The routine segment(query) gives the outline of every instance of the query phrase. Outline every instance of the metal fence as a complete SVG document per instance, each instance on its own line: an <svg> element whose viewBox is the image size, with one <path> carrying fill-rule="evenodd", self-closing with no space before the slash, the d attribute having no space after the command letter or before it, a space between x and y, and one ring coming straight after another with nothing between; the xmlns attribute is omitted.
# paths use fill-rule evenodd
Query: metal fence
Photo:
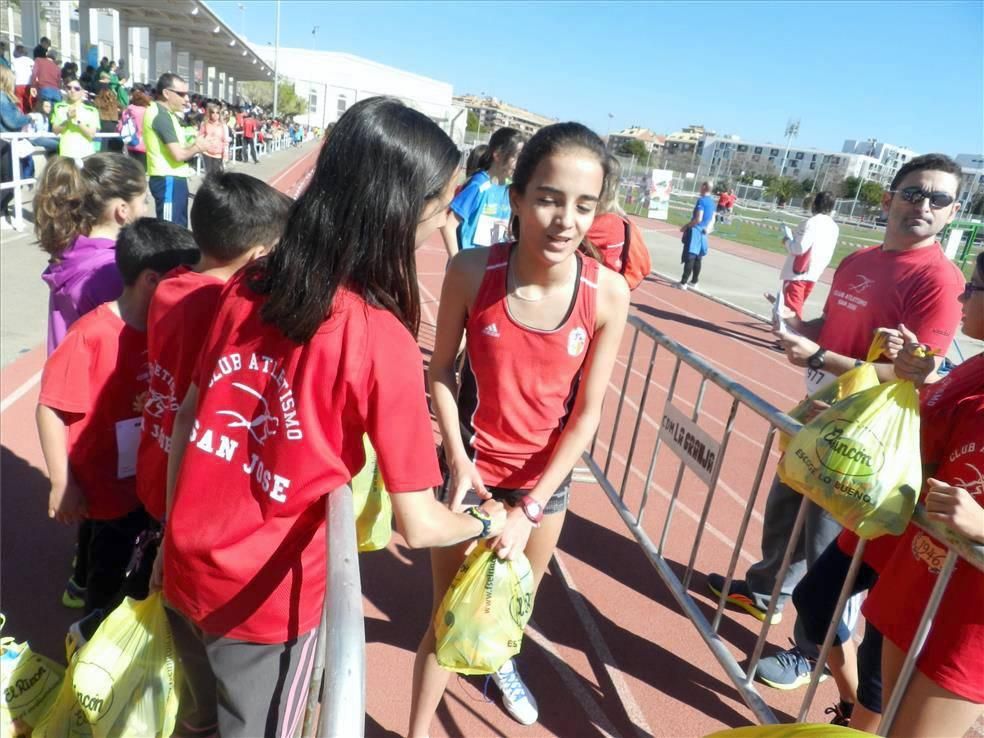
<svg viewBox="0 0 984 738"><path fill-rule="evenodd" d="M744 668L719 634L728 593L739 559L747 555L742 549L768 469L777 457L772 445L778 432L793 434L801 427L797 422L713 365L635 316L629 318L631 347L620 386L609 385L618 403L608 408L584 461L658 574L760 723L777 723L776 716L752 683L769 633L783 575L789 567L803 527L808 499L803 497L770 601L770 606L747 663ZM879 733L885 736L892 723L958 558L984 571L984 548L956 538L918 508L913 521L949 548L932 596L924 610L913 645L906 658L895 690L885 707ZM725 582L712 615L708 617L690 591L704 539L710 534L732 546ZM806 720L843 610L861 562L864 546L858 545L807 692L798 713L798 722ZM743 508L733 542L722 529L738 518L724 511L725 522L709 522L713 511L719 519L723 510L714 502L724 494L731 498L730 504ZM656 464L664 446L679 459L671 491L665 488L671 464ZM730 448L740 445L759 451L756 464L729 457ZM650 523L658 495L666 501L661 527ZM660 395L663 399L661 416L648 415ZM655 440L641 430L645 423L658 428ZM669 550L688 561L685 567L674 563ZM681 517L697 525L681 531ZM699 491L690 483L682 485L687 470Z"/></svg>
<svg viewBox="0 0 984 738"><path fill-rule="evenodd" d="M348 485L335 490L327 496L327 590L319 632L302 736L306 738L351 738L364 735L365 719L365 634L360 572L356 535L352 492Z"/></svg>
<svg viewBox="0 0 984 738"><path fill-rule="evenodd" d="M37 176L26 178L22 176L21 157L15 157L11 151L11 180L0 183L0 191L10 189L14 190L13 204L12 225L15 230L20 231L24 230L24 216L25 194L27 188L37 183ZM256 144L256 150L258 158L290 148L293 144L288 135L280 135ZM0 139L8 142L12 145L15 140L27 140L33 143L37 139L57 140L59 135L47 133L5 132L0 134ZM228 156L229 161L240 161L245 148L241 131L230 138ZM190 162L195 169L196 175L201 176L204 172L203 156L197 156ZM97 133L94 138L98 141L118 140L122 137L117 133ZM32 156L45 150L36 146Z"/></svg>

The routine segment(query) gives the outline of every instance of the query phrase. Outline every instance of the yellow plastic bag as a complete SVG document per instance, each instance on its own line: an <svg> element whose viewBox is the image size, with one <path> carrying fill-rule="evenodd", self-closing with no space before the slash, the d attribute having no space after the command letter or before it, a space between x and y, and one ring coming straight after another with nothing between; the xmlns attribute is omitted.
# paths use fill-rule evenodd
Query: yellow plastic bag
<svg viewBox="0 0 984 738"><path fill-rule="evenodd" d="M722 730L706 736L705 738L846 738L870 736L873 734L846 727L833 726L829 724L795 724L788 724L757 726L750 726L739 728Z"/></svg>
<svg viewBox="0 0 984 738"><path fill-rule="evenodd" d="M814 401L831 405L856 393L880 384L874 365L884 349L885 341L883 334L878 333L872 341L864 363L849 370L801 402L788 412L789 416L801 423L805 422L812 410ZM780 433L778 447L781 453L787 449L790 438L788 434Z"/></svg>
<svg viewBox="0 0 984 738"><path fill-rule="evenodd" d="M177 711L176 673L177 663L173 640L160 593L154 593L142 602L128 598L105 619L93 636L74 657L65 680L74 694L74 707L63 689L56 704L57 710L50 723L40 726L34 735L43 738L63 738L65 725L90 729L92 738L124 738L138 736L149 738L166 738L173 733Z"/></svg>
<svg viewBox="0 0 984 738"><path fill-rule="evenodd" d="M388 546L392 533L392 505L378 466L376 454L367 437L363 436L366 461L364 467L352 480L353 502L356 526L358 550L362 552L379 550Z"/></svg>
<svg viewBox="0 0 984 738"><path fill-rule="evenodd" d="M792 438L778 468L779 479L826 510L842 525L866 540L887 534L900 535L910 520L922 482L918 393L911 382L893 381L857 393L837 403L819 415Z"/></svg>
<svg viewBox="0 0 984 738"><path fill-rule="evenodd" d="M55 699L32 734L32 738L92 738L93 730L76 697L73 681L77 659L73 658L70 662Z"/></svg>
<svg viewBox="0 0 984 738"><path fill-rule="evenodd" d="M10 637L0 640L0 689L2 693L0 704L0 734L5 738L9 736L28 736L54 702L65 671L63 667L45 656L35 653L26 642L20 644Z"/></svg>
<svg viewBox="0 0 984 738"><path fill-rule="evenodd" d="M529 562L522 554L513 562L501 560L485 545L480 542L464 561L443 599L434 620L437 660L442 667L464 674L488 674L495 671L520 650L524 628L532 612L533 596L533 576Z"/></svg>

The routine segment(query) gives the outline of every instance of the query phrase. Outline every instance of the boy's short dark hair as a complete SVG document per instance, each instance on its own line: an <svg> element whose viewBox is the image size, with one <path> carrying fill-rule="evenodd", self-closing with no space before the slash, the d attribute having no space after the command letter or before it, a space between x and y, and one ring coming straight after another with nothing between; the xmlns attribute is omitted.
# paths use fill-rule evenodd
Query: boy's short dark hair
<svg viewBox="0 0 984 738"><path fill-rule="evenodd" d="M912 172L929 170L940 171L956 176L958 183L962 175L962 170L959 164L945 154L937 153L930 153L913 158L901 167L893 179L890 188L894 192L904 180Z"/></svg>
<svg viewBox="0 0 984 738"><path fill-rule="evenodd" d="M202 252L219 261L230 262L256 246L273 244L281 238L293 200L261 180L239 172L221 172L208 176L196 193L190 216L192 232Z"/></svg>
<svg viewBox="0 0 984 738"><path fill-rule="evenodd" d="M815 214L829 214L833 210L835 203L835 199L832 193L825 191L820 191L814 198L812 205L812 212Z"/></svg>
<svg viewBox="0 0 984 738"><path fill-rule="evenodd" d="M143 217L121 229L116 243L115 256L116 264L126 286L134 285L142 272L148 269L163 274L183 264L193 264L197 262L200 255L193 236L186 228L154 218Z"/></svg>

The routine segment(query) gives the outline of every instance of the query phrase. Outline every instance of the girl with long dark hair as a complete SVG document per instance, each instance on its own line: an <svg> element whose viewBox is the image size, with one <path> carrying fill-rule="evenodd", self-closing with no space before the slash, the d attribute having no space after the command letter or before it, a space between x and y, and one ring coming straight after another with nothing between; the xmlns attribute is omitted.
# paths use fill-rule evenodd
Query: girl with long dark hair
<svg viewBox="0 0 984 738"><path fill-rule="evenodd" d="M459 158L457 147L429 118L391 98L371 98L355 104L344 114L322 148L310 184L293 207L285 233L272 254L229 281L174 427L168 468L167 511L161 569L175 637L193 699L181 701L198 709L185 717L185 728L216 729L224 738L295 734L303 712L325 592L325 496L351 480L364 464L363 435L369 434L401 531L411 547L444 546L500 533L506 516L500 504L493 502L455 513L435 500L432 488L441 482L424 391L421 353L414 339L420 312L414 250L444 222Z"/></svg>
<svg viewBox="0 0 984 738"><path fill-rule="evenodd" d="M430 373L431 396L442 435L446 475L440 496L451 511L483 499L499 499L510 505L505 528L491 545L501 559L512 559L522 553L528 558L537 588L557 544L567 508L572 469L595 432L627 316L629 293L625 279L578 251L591 226L608 172L605 146L596 134L576 122L546 126L531 138L519 156L509 194L516 242L463 251L452 258L443 286ZM427 628L416 655L409 736L426 736L450 674L436 662L434 629ZM510 659L493 676L508 712L520 722L529 725L537 719L537 704ZM432 551L433 605L436 611L470 544ZM467 328L467 358L458 383L455 356Z"/></svg>

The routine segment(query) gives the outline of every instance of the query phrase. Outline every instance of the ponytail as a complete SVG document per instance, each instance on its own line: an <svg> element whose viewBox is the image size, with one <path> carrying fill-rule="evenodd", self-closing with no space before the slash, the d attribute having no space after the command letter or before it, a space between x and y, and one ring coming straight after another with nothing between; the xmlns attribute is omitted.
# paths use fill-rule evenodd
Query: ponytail
<svg viewBox="0 0 984 738"><path fill-rule="evenodd" d="M492 167L496 153L506 158L516 153L523 144L525 139L519 130L512 128L505 127L497 129L491 136L487 147L478 160L478 170L487 171Z"/></svg>
<svg viewBox="0 0 984 738"><path fill-rule="evenodd" d="M46 168L39 180L34 202L35 231L40 247L54 259L59 259L79 235L88 235L93 227L104 218L110 201L117 198L128 202L146 191L146 179L143 168L134 160L118 153L102 152L86 158L81 169L73 158L57 157Z"/></svg>

